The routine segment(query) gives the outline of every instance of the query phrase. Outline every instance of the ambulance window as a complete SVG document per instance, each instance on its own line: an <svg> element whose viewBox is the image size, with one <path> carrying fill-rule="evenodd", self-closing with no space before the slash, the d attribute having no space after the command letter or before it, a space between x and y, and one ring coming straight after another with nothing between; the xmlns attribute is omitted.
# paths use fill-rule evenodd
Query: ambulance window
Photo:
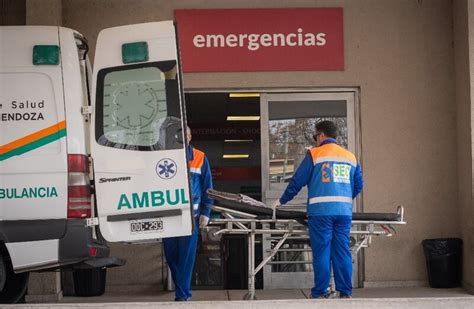
<svg viewBox="0 0 474 309"><path fill-rule="evenodd" d="M102 70L98 73L96 136L98 143L106 146L131 150L141 150L148 151L183 148L183 143L175 142L182 139L177 136L182 134L181 126L179 92L177 77L177 67L175 61L166 61L164 62L142 64Z"/></svg>

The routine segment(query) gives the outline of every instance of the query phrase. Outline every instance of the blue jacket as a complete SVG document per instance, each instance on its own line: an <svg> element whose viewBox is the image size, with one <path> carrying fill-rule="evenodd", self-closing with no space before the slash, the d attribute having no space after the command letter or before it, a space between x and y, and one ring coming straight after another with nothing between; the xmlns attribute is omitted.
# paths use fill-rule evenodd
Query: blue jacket
<svg viewBox="0 0 474 309"><path fill-rule="evenodd" d="M211 210L208 205L213 205L213 200L208 196L207 191L208 189L212 189L212 179L209 162L207 158L203 152L192 147L193 146L188 146L188 156L190 172L193 205L194 211L194 216L196 217L202 214L209 217Z"/></svg>
<svg viewBox="0 0 474 309"><path fill-rule="evenodd" d="M352 153L337 145L335 139L326 139L320 146L310 149L306 155L303 161L290 181L285 191L280 199L280 203L284 204L293 199L304 186L308 185L308 205L307 210L308 216L318 216L343 215L352 216L352 200L362 191L363 185L363 180L360 166L357 162L355 157Z"/></svg>

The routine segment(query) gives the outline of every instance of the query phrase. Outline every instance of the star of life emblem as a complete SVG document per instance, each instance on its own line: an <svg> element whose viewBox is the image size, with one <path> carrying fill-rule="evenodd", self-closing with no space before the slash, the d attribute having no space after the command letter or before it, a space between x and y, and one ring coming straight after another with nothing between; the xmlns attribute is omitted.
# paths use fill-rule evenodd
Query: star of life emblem
<svg viewBox="0 0 474 309"><path fill-rule="evenodd" d="M176 175L177 171L177 165L173 160L168 158L164 158L157 163L156 168L156 172L159 177L167 180L172 178Z"/></svg>

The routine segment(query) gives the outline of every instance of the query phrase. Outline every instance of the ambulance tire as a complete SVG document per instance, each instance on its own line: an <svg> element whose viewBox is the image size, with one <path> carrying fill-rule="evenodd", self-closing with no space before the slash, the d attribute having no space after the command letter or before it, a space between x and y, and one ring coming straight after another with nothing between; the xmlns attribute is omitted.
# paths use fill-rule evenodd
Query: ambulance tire
<svg viewBox="0 0 474 309"><path fill-rule="evenodd" d="M86 297L95 296L100 296L105 293L106 277L106 268L93 268L91 269L78 269L73 271L74 288L76 296Z"/></svg>
<svg viewBox="0 0 474 309"><path fill-rule="evenodd" d="M25 273L15 274L12 268L11 264L2 257L3 273L4 285L0 292L0 303L5 304L13 304L15 303L24 302L24 298L26 294L28 285L29 273Z"/></svg>
<svg viewBox="0 0 474 309"><path fill-rule="evenodd" d="M3 258L0 258L0 292L4 288L6 280L6 270L5 263Z"/></svg>

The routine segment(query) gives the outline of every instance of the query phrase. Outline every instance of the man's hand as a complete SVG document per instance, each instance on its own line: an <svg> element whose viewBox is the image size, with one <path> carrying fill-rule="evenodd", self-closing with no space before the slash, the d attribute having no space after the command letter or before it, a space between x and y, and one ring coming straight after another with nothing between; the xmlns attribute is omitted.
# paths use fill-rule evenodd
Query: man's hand
<svg viewBox="0 0 474 309"><path fill-rule="evenodd" d="M272 209L276 209L277 207L281 206L281 204L278 198L271 206Z"/></svg>
<svg viewBox="0 0 474 309"><path fill-rule="evenodd" d="M209 219L210 218L204 215L200 215L199 221L199 225L200 229L206 228L205 227L208 225Z"/></svg>
<svg viewBox="0 0 474 309"><path fill-rule="evenodd" d="M273 220L275 221L276 219L276 210L280 205L281 207L281 204L278 198L271 206L272 210L273 210L272 219Z"/></svg>

